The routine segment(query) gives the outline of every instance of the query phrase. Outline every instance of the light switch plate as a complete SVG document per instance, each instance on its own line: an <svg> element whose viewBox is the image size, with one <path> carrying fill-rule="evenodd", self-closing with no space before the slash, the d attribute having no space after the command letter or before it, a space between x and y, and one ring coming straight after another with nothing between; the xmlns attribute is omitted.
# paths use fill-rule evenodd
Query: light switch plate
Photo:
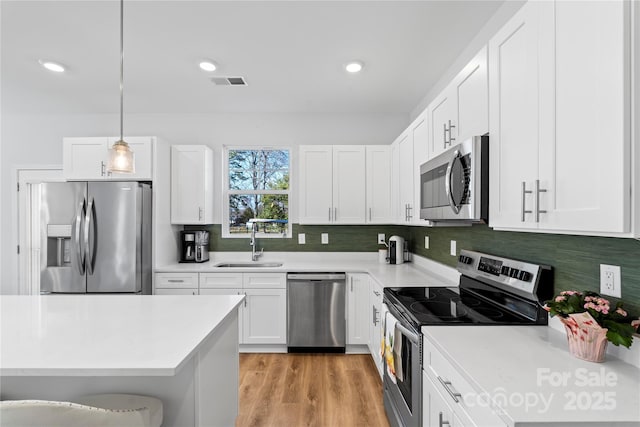
<svg viewBox="0 0 640 427"><path fill-rule="evenodd" d="M306 244L306 238L305 233L299 233L298 236L298 244Z"/></svg>
<svg viewBox="0 0 640 427"><path fill-rule="evenodd" d="M450 255L452 256L456 256L457 248L456 242L455 240L451 240L450 249Z"/></svg>
<svg viewBox="0 0 640 427"><path fill-rule="evenodd" d="M328 244L329 242L329 237L328 233L321 233L321 243L324 244Z"/></svg>
<svg viewBox="0 0 640 427"><path fill-rule="evenodd" d="M380 244L384 244L386 243L385 238L385 234L383 233L378 233L378 238L377 243Z"/></svg>
<svg viewBox="0 0 640 427"><path fill-rule="evenodd" d="M424 243L425 249L429 249L429 236L425 236L424 239Z"/></svg>
<svg viewBox="0 0 640 427"><path fill-rule="evenodd" d="M621 271L620 266L600 264L600 294L621 298Z"/></svg>

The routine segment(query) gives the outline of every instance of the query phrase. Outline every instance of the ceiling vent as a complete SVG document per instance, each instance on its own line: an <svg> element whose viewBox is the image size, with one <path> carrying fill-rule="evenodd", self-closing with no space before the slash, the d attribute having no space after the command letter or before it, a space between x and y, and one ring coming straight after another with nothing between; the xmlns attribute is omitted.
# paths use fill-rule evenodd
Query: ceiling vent
<svg viewBox="0 0 640 427"><path fill-rule="evenodd" d="M218 86L247 86L247 84L243 77L212 77L211 79L212 83Z"/></svg>

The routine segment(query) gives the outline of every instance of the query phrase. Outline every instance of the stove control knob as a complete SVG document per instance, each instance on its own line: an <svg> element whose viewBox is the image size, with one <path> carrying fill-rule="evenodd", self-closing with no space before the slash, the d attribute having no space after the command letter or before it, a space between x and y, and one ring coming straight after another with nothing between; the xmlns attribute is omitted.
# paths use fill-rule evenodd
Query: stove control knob
<svg viewBox="0 0 640 427"><path fill-rule="evenodd" d="M511 267L503 266L501 268L500 274L507 276L509 276L510 268Z"/></svg>
<svg viewBox="0 0 640 427"><path fill-rule="evenodd" d="M519 271L517 277L519 280L527 282L531 281L532 277L531 273L530 273L526 271Z"/></svg>
<svg viewBox="0 0 640 427"><path fill-rule="evenodd" d="M474 260L472 258L464 255L460 255L459 258L459 262L463 264L472 264L470 263Z"/></svg>
<svg viewBox="0 0 640 427"><path fill-rule="evenodd" d="M513 278L517 278L518 276L521 272L520 270L513 268L511 268L509 274L509 276Z"/></svg>

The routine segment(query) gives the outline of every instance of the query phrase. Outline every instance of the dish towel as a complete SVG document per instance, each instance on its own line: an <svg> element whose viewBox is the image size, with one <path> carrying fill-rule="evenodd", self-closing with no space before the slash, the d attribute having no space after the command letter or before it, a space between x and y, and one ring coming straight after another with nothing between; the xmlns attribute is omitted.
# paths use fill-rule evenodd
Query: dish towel
<svg viewBox="0 0 640 427"><path fill-rule="evenodd" d="M394 332L393 358L395 363L395 373L397 380L403 382L404 380L403 370L402 347L403 342L402 335L401 331L396 326Z"/></svg>
<svg viewBox="0 0 640 427"><path fill-rule="evenodd" d="M385 314L385 325L384 329L385 333L385 351L384 355L386 363L386 367L387 373L391 381L395 384L396 382L396 373L394 355L395 333L397 320L388 310Z"/></svg>
<svg viewBox="0 0 640 427"><path fill-rule="evenodd" d="M381 325L379 337L380 348L379 349L379 354L384 362L386 359L385 355L386 341L386 316L389 311L387 306L384 302L381 307L381 315L380 317L381 321Z"/></svg>

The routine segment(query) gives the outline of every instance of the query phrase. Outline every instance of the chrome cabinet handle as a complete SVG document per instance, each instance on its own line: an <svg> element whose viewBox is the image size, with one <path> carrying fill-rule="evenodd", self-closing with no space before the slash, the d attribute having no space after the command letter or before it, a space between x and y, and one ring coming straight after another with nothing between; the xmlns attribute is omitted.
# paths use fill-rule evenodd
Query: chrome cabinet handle
<svg viewBox="0 0 640 427"><path fill-rule="evenodd" d="M329 207L328 210L328 219L330 222L332 218L331 217L331 207Z"/></svg>
<svg viewBox="0 0 640 427"><path fill-rule="evenodd" d="M441 412L439 412L439 423L438 425L439 427L450 426L450 422L445 420L444 421L443 413Z"/></svg>
<svg viewBox="0 0 640 427"><path fill-rule="evenodd" d="M451 396L456 403L460 401L458 400L463 396L455 390L452 385L451 381L446 380L446 381L441 378L443 377L437 376L438 380L439 380L446 390Z"/></svg>
<svg viewBox="0 0 640 427"><path fill-rule="evenodd" d="M456 126L451 123L451 120L448 121L449 125L449 130L448 128L449 136L449 145L453 144L451 143L455 141L457 139L452 136L452 129L456 127Z"/></svg>
<svg viewBox="0 0 640 427"><path fill-rule="evenodd" d="M540 214L543 213L547 213L547 211L545 210L540 210L540 193L546 193L548 189L541 189L540 186L540 182L539 180L535 180L535 185L534 189L535 193L535 222L538 223L540 219Z"/></svg>
<svg viewBox="0 0 640 427"><path fill-rule="evenodd" d="M522 190L521 195L522 193L521 204L521 222L525 222L525 214L529 213L533 213L532 212L531 210L526 210L525 195L533 192L530 190L526 190L526 182L522 181Z"/></svg>
<svg viewBox="0 0 640 427"><path fill-rule="evenodd" d="M171 283L182 283L185 281L182 279L168 279L168 282Z"/></svg>
<svg viewBox="0 0 640 427"><path fill-rule="evenodd" d="M372 322L374 326L378 326L377 325L379 321L378 315L378 311L375 306L372 306Z"/></svg>
<svg viewBox="0 0 640 427"><path fill-rule="evenodd" d="M411 220L413 215L412 214L411 212L413 208L412 208L411 204L408 204L407 207L408 213L407 217L407 221L409 221Z"/></svg>
<svg viewBox="0 0 640 427"><path fill-rule="evenodd" d="M369 221L372 221L372 209L370 206L369 211Z"/></svg>
<svg viewBox="0 0 640 427"><path fill-rule="evenodd" d="M379 292L374 290L375 291L373 291L375 295L379 297L380 295L380 293Z"/></svg>
<svg viewBox="0 0 640 427"><path fill-rule="evenodd" d="M198 209L198 219L201 220L203 219L203 209L204 208L200 207Z"/></svg>
<svg viewBox="0 0 640 427"><path fill-rule="evenodd" d="M444 130L443 133L443 148L446 148L447 142L447 124L445 123L443 123Z"/></svg>
<svg viewBox="0 0 640 427"><path fill-rule="evenodd" d="M336 221L337 221L337 209L338 208L334 207L334 216L333 220Z"/></svg>
<svg viewBox="0 0 640 427"><path fill-rule="evenodd" d="M101 161L101 176L105 176L106 170L106 165L104 161Z"/></svg>

